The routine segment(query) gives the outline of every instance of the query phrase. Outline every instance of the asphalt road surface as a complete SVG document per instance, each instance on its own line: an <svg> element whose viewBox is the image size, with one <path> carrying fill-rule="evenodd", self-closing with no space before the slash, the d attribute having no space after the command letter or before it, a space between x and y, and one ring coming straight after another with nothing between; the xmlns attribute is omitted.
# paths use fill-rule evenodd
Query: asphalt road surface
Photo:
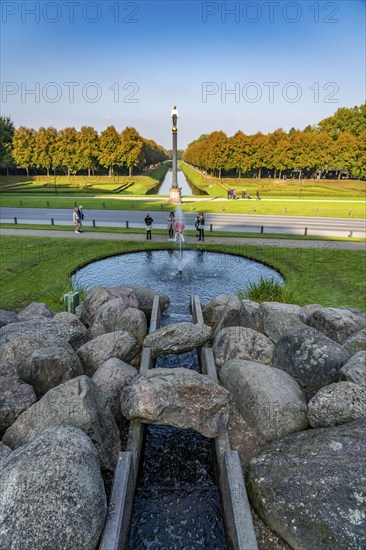
<svg viewBox="0 0 366 550"><path fill-rule="evenodd" d="M362 219L279 216L272 216L229 214L206 214L206 231L210 229L211 224L214 231L242 231L261 232L262 228L264 233L276 233L304 235L306 230L308 235L329 236L341 236L366 237L366 221ZM14 223L14 218L17 218L18 223L39 224L50 224L52 218L55 225L72 225L72 210L48 208L44 209L36 208L0 208L0 223ZM130 228L144 227L144 218L146 214L141 211L101 210L85 210L84 226L93 225L93 219L96 226L125 227L127 222ZM167 212L151 212L155 228L166 228ZM184 221L187 229L193 229L196 213L184 213Z"/></svg>

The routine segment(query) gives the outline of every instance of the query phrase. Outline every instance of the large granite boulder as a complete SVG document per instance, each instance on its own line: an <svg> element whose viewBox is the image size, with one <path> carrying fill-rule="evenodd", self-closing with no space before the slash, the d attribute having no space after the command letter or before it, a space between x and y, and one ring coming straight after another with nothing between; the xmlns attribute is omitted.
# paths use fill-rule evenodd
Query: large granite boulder
<svg viewBox="0 0 366 550"><path fill-rule="evenodd" d="M48 318L39 318L6 325L0 329L0 346L12 341L16 340L20 342L22 338L31 336L50 343L57 341L67 341L75 350L84 343L84 334L82 330L61 320Z"/></svg>
<svg viewBox="0 0 366 550"><path fill-rule="evenodd" d="M275 302L264 302L259 305L258 314L260 320L259 323L259 327L263 333L276 343L281 337L290 333L298 329L306 328L306 315L302 308L294 304L286 304Z"/></svg>
<svg viewBox="0 0 366 550"><path fill-rule="evenodd" d="M213 345L213 351L216 364L219 368L226 362L232 359L243 359L265 364L271 364L274 349L274 345L271 340L264 335L249 328L239 327L229 327L220 330L215 335Z"/></svg>
<svg viewBox="0 0 366 550"><path fill-rule="evenodd" d="M106 288L101 286L96 286L89 290L83 302L80 314L80 319L86 326L90 325L98 309L109 300L117 298L121 299L127 307L132 307L140 309L144 312L148 319L150 318L153 305L154 296L159 295L159 301L161 312L169 306L170 302L169 298L163 293L137 285L120 285Z"/></svg>
<svg viewBox="0 0 366 550"><path fill-rule="evenodd" d="M147 318L150 319L155 295L159 295L159 302L160 310L163 311L170 305L170 300L168 296L161 292L155 291L155 290L138 285L122 285L111 287L108 289L113 297L120 297L131 307L136 307L144 312ZM135 300L137 300L137 304L135 304Z"/></svg>
<svg viewBox="0 0 366 550"><path fill-rule="evenodd" d="M71 325L72 326L77 328L85 335L87 329L86 328L84 324L82 323L77 315L69 312L63 311L59 312L58 312L54 315L54 319L59 320Z"/></svg>
<svg viewBox="0 0 366 550"><path fill-rule="evenodd" d="M366 351L366 328L365 328L353 334L343 342L343 346L351 355L355 354L360 351Z"/></svg>
<svg viewBox="0 0 366 550"><path fill-rule="evenodd" d="M140 359L140 347L137 341L129 332L123 331L116 331L111 333L107 333L99 336L88 342L79 348L77 352L83 366L85 374L92 377L96 370L106 361L111 358L115 357L138 368Z"/></svg>
<svg viewBox="0 0 366 550"><path fill-rule="evenodd" d="M243 326L251 329L260 332L260 315L259 310L260 304L254 301L248 300L241 300L242 304L242 308L241 313L243 321Z"/></svg>
<svg viewBox="0 0 366 550"><path fill-rule="evenodd" d="M9 446L4 445L0 440L0 473L1 471L1 463L4 459L10 455L12 451ZM0 488L0 493L1 491L1 486Z"/></svg>
<svg viewBox="0 0 366 550"><path fill-rule="evenodd" d="M263 442L275 440L289 433L306 429L308 425L306 400L298 383L288 374L272 367L254 362L234 359L225 363L219 372L219 378L224 387L229 391L237 405L242 416L248 423L255 433L258 439Z"/></svg>
<svg viewBox="0 0 366 550"><path fill-rule="evenodd" d="M308 415L310 425L315 428L320 427L328 427L363 419L366 419L366 387L352 382L338 382L322 388L319 391L308 403Z"/></svg>
<svg viewBox="0 0 366 550"><path fill-rule="evenodd" d="M136 308L128 307L122 298L114 298L102 305L97 311L90 326L88 333L88 340L92 339L102 334L118 331L127 331L134 336L141 346L147 333L147 322L146 315L140 310Z"/></svg>
<svg viewBox="0 0 366 550"><path fill-rule="evenodd" d="M102 469L113 470L120 450L119 432L113 416L100 391L87 376L81 376L71 380L52 389L37 402L19 416L15 423L7 430L3 438L3 443L14 449L31 441L44 429L53 425L66 424L79 428L92 440L97 450Z"/></svg>
<svg viewBox="0 0 366 550"><path fill-rule="evenodd" d="M238 326L244 326L247 317L242 301L236 296L230 296L230 299L225 303L221 309L220 317L213 328L214 335L215 334L222 329L227 327Z"/></svg>
<svg viewBox="0 0 366 550"><path fill-rule="evenodd" d="M212 381L209 377L188 369L182 368L164 369L154 368L133 379L131 383L122 390L121 399L121 409L124 416L129 419L151 424L171 425L182 428L192 428L209 438L213 438L225 431L228 418L228 391Z"/></svg>
<svg viewBox="0 0 366 550"><path fill-rule="evenodd" d="M44 337L42 336L38 337L33 334L27 334L23 337L19 337L4 344L0 347L0 359L10 362L16 369L20 378L34 388L38 397L42 395L52 388L70 379L83 373L83 370L79 359L76 353L66 340L57 340L48 336Z"/></svg>
<svg viewBox="0 0 366 550"><path fill-rule="evenodd" d="M222 294L213 298L212 300L205 304L201 304L204 322L211 327L213 327L216 325L225 309L230 309L232 303L237 303L238 297L224 294Z"/></svg>
<svg viewBox="0 0 366 550"><path fill-rule="evenodd" d="M0 328L8 324L13 323L19 322L19 320L18 316L15 311L7 310L0 310Z"/></svg>
<svg viewBox="0 0 366 550"><path fill-rule="evenodd" d="M332 340L311 327L306 327L301 329L280 338L274 350L272 366L276 368L283 370L288 373L300 382L300 384L312 389L319 389L323 386L327 385L338 380L341 367L349 360L350 354L341 346Z"/></svg>
<svg viewBox="0 0 366 550"><path fill-rule="evenodd" d="M16 450L3 460L0 474L0 547L9 550L77 550L96 550L107 513L106 495L100 471L97 454L91 440L80 430L65 425L51 427L41 433L31 442Z"/></svg>
<svg viewBox="0 0 366 550"><path fill-rule="evenodd" d="M366 445L366 421L330 428L311 430L289 435L270 445L251 461L248 479L248 488L249 496L257 512L267 525L278 533L292 548L301 549L332 550L336 549L359 550L366 547L366 471L365 467Z"/></svg>
<svg viewBox="0 0 366 550"><path fill-rule="evenodd" d="M310 304L303 306L303 308L302 308L306 316L306 322L308 325L311 316L314 312L318 310L323 308L323 306L319 304Z"/></svg>
<svg viewBox="0 0 366 550"><path fill-rule="evenodd" d="M357 384L366 385L366 351L360 351L352 356L350 360L342 367L340 371L340 375L342 380L349 381Z"/></svg>
<svg viewBox="0 0 366 550"><path fill-rule="evenodd" d="M41 318L52 318L54 314L44 303L38 302L33 302L19 312L18 316L20 321L24 321Z"/></svg>
<svg viewBox="0 0 366 550"><path fill-rule="evenodd" d="M133 378L138 375L138 370L117 358L111 358L101 365L96 371L92 378L92 380L102 393L119 427L121 427L123 423L123 419L120 404L120 398L123 388L131 382Z"/></svg>
<svg viewBox="0 0 366 550"><path fill-rule="evenodd" d="M85 326L89 326L94 316L99 308L111 298L110 292L102 286L96 285L89 290L86 295L81 305L80 320Z"/></svg>
<svg viewBox="0 0 366 550"><path fill-rule="evenodd" d="M30 376L28 381L33 386L38 398L46 393L51 389L63 383L84 373L80 360L78 356L71 346L65 343L63 346L55 346L47 347L34 351L31 358Z"/></svg>
<svg viewBox="0 0 366 550"><path fill-rule="evenodd" d="M309 325L339 343L342 343L346 340L353 334L366 327L366 319L361 315L345 309L337 308L321 308L314 312L309 319Z"/></svg>
<svg viewBox="0 0 366 550"><path fill-rule="evenodd" d="M21 381L14 366L8 362L0 360L0 378L1 382L0 395L0 437L16 420L23 412L35 403L37 399L33 387Z"/></svg>
<svg viewBox="0 0 366 550"><path fill-rule="evenodd" d="M161 328L146 336L144 343L144 347L150 347L153 358L173 354L183 354L195 348L203 345L209 340L211 333L211 329L207 325L200 323L195 324L187 322L172 324Z"/></svg>

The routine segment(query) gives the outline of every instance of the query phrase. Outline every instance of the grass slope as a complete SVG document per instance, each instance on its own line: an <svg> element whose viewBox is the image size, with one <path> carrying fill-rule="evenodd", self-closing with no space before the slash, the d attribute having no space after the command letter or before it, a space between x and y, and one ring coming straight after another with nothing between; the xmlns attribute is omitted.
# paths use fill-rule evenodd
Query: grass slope
<svg viewBox="0 0 366 550"><path fill-rule="evenodd" d="M171 243L134 243L126 241L71 241L67 239L52 240L48 238L1 237L1 262L0 273L2 284L0 299L0 308L20 310L34 300L43 302L56 311L62 307L48 293L49 288L68 277L74 270L94 260L121 253L151 249L163 249L171 247ZM325 306L339 307L345 305L366 311L365 297L366 261L364 253L338 250L336 243L330 248L320 243L318 248L309 250L299 248L265 247L258 246L208 245L204 249L218 252L242 255L267 264L279 270L285 277L289 288L298 294L300 305L311 303L319 303ZM191 245L191 249L199 246Z"/></svg>

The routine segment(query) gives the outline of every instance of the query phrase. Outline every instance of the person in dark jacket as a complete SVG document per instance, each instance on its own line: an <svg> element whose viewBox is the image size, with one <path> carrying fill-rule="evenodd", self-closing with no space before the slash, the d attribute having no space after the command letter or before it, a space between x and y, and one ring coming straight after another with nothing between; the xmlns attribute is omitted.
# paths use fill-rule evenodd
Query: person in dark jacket
<svg viewBox="0 0 366 550"><path fill-rule="evenodd" d="M146 238L147 240L151 240L151 233L153 221L152 216L151 218L150 214L147 214L144 220L146 229Z"/></svg>
<svg viewBox="0 0 366 550"><path fill-rule="evenodd" d="M204 241L204 233L205 221L205 217L203 212L200 213L199 226L199 236L198 241Z"/></svg>

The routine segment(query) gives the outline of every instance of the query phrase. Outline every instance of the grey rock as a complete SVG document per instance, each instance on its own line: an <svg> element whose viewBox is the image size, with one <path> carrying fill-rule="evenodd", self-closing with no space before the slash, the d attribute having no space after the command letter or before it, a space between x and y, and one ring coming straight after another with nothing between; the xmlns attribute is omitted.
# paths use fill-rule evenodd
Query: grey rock
<svg viewBox="0 0 366 550"><path fill-rule="evenodd" d="M0 378L1 382L0 397L0 436L13 424L20 415L23 412L36 402L37 399L33 387L21 381L15 368L11 363L0 360Z"/></svg>
<svg viewBox="0 0 366 550"><path fill-rule="evenodd" d="M205 304L202 304L202 311L205 324L209 325L210 327L214 327L219 320L224 310L229 307L232 302L232 300L236 301L238 297L224 294L222 294L213 298L212 300Z"/></svg>
<svg viewBox="0 0 366 550"><path fill-rule="evenodd" d="M123 418L120 406L120 400L122 389L132 381L132 379L138 375L138 370L117 358L111 358L101 365L93 375L92 380L102 393L119 427L123 426Z"/></svg>
<svg viewBox="0 0 366 550"><path fill-rule="evenodd" d="M319 304L308 304L302 308L306 316L306 323L308 324L310 318L313 313L323 308L323 306Z"/></svg>
<svg viewBox="0 0 366 550"><path fill-rule="evenodd" d="M213 328L214 335L215 334L222 329L227 327L240 326L244 326L247 318L247 312L244 313L244 307L242 301L236 296L231 296L230 299L222 309L219 319Z"/></svg>
<svg viewBox="0 0 366 550"><path fill-rule="evenodd" d="M85 374L92 377L97 369L106 361L111 358L115 357L138 368L140 359L140 347L137 341L129 332L123 331L116 331L111 333L107 333L99 336L88 342L78 349L77 353L81 361Z"/></svg>
<svg viewBox="0 0 366 550"><path fill-rule="evenodd" d="M287 373L269 366L249 361L239 360L231 360L224 364L219 373L220 380L224 387L229 391L237 405L242 416L248 423L260 441L272 441L292 432L306 429L308 425L306 400L298 383Z"/></svg>
<svg viewBox="0 0 366 550"><path fill-rule="evenodd" d="M243 326L250 328L260 333L260 328L259 315L260 317L259 308L260 304L256 302L249 300L242 300L242 310Z"/></svg>
<svg viewBox="0 0 366 550"><path fill-rule="evenodd" d="M146 316L141 310L127 306L123 299L119 298L115 298L110 300L101 306L97 311L90 326L88 333L88 340L92 339L102 334L117 331L127 331L134 336L141 346L147 333L147 321Z"/></svg>
<svg viewBox="0 0 366 550"><path fill-rule="evenodd" d="M0 440L0 474L1 472L1 463L4 459L10 455L12 451L9 446L4 445ZM0 491L1 493L1 489L0 487Z"/></svg>
<svg viewBox="0 0 366 550"><path fill-rule="evenodd" d="M283 370L291 375L300 382L300 384L312 389L318 389L339 379L339 372L341 368L350 358L350 354L341 346L311 327L306 327L282 337L276 345L273 356L272 366L279 369Z"/></svg>
<svg viewBox="0 0 366 550"><path fill-rule="evenodd" d="M0 489L2 493L0 500L0 547L9 550L50 550L96 550L106 517L107 508L106 497L96 452L89 438L80 430L67 426L54 426L44 431L30 443L16 450L3 461L0 476Z"/></svg>
<svg viewBox="0 0 366 550"><path fill-rule="evenodd" d="M208 326L200 323L195 324L188 322L183 322L166 326L157 330L146 337L144 341L144 346L151 348L153 358L173 354L182 354L187 352L206 343L210 339L211 330Z"/></svg>
<svg viewBox="0 0 366 550"><path fill-rule="evenodd" d="M278 533L292 548L301 549L332 550L338 549L359 550L366 547L366 471L365 467L366 445L366 422L362 421L331 428L317 429L289 435L279 441L268 446L251 462L248 479L248 493L254 508L267 525Z"/></svg>
<svg viewBox="0 0 366 550"><path fill-rule="evenodd" d="M314 312L309 319L309 325L313 327L332 339L339 343L343 343L349 337L356 332L366 327L366 319L362 316L345 309L337 308L321 308Z"/></svg>
<svg viewBox="0 0 366 550"><path fill-rule="evenodd" d="M310 425L315 428L320 427L329 427L366 418L366 387L352 382L338 382L322 388L319 391L308 403L308 415Z"/></svg>
<svg viewBox="0 0 366 550"><path fill-rule="evenodd" d="M274 346L271 340L264 335L249 328L239 327L230 327L222 329L215 334L213 345L213 350L216 364L219 368L226 362L232 359L242 359L270 365L272 361Z"/></svg>
<svg viewBox="0 0 366 550"><path fill-rule="evenodd" d="M13 323L19 322L19 320L18 316L15 311L4 310L0 310L0 328L8 324Z"/></svg>
<svg viewBox="0 0 366 550"><path fill-rule="evenodd" d="M306 317L305 313L301 307L293 304L286 304L274 302L264 302L259 305L258 315L259 314L261 321L260 327L263 333L276 343L281 337L298 329L306 328Z"/></svg>
<svg viewBox="0 0 366 550"><path fill-rule="evenodd" d="M155 290L138 285L119 285L121 286L110 287L109 290L113 297L119 297L123 298L127 305L131 307L136 307L144 312L147 318L150 319L153 305L154 296L158 294L159 298L160 311L164 311L170 304L170 300L168 296L161 292L155 291Z"/></svg>
<svg viewBox="0 0 366 550"><path fill-rule="evenodd" d="M347 339L343 342L343 346L349 353L353 355L360 351L366 351L366 328L365 328L353 334Z"/></svg>
<svg viewBox="0 0 366 550"><path fill-rule="evenodd" d="M352 356L350 360L341 368L340 373L341 379L352 382L357 384L366 385L366 351L360 351Z"/></svg>
<svg viewBox="0 0 366 550"><path fill-rule="evenodd" d="M62 342L66 340L75 350L84 343L84 334L80 329L61 320L45 318L39 318L17 323L13 323L5 326L0 329L0 344L1 346L8 342L15 340L19 340L25 337L32 336L49 343L62 340Z"/></svg>
<svg viewBox="0 0 366 550"><path fill-rule="evenodd" d="M96 447L102 469L110 470L114 468L120 449L120 442L118 429L113 416L100 391L87 376L80 376L56 387L49 391L36 403L19 416L15 423L7 430L3 438L3 443L14 449L31 441L44 429L54 425L65 424L81 429L88 435Z"/></svg>
<svg viewBox="0 0 366 550"><path fill-rule="evenodd" d="M72 326L77 328L84 334L85 334L87 329L86 328L84 324L82 323L77 315L69 312L63 311L62 312L58 312L54 315L54 319L59 320L71 325Z"/></svg>
<svg viewBox="0 0 366 550"><path fill-rule="evenodd" d="M25 321L40 318L53 318L53 312L43 303L37 302L33 302L25 308L19 312L18 317L20 321Z"/></svg>
<svg viewBox="0 0 366 550"><path fill-rule="evenodd" d="M63 346L52 346L37 350L32 354L31 363L31 372L29 382L33 386L38 398L42 396L51 389L63 383L84 373L80 360L78 356L71 346L65 343Z"/></svg>
<svg viewBox="0 0 366 550"><path fill-rule="evenodd" d="M154 368L133 379L131 383L122 390L121 399L121 409L124 416L129 419L151 424L171 425L183 428L193 428L207 437L212 438L216 437L226 429L228 417L228 391L212 381L209 377L188 369L182 368L164 369Z"/></svg>
<svg viewBox="0 0 366 550"><path fill-rule="evenodd" d="M90 289L87 293L83 302L80 315L80 319L83 324L88 327L98 309L111 298L110 292L102 286L98 285Z"/></svg>

